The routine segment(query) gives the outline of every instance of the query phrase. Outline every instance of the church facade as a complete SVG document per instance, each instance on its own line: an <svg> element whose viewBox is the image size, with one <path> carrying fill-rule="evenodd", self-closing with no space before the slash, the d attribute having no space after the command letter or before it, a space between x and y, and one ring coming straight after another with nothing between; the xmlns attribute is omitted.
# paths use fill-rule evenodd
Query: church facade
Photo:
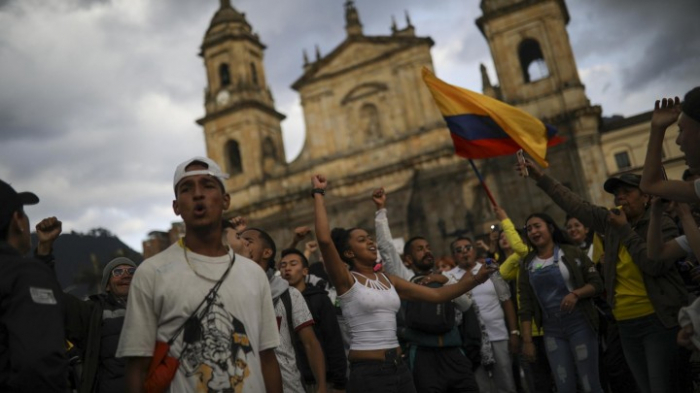
<svg viewBox="0 0 700 393"><path fill-rule="evenodd" d="M265 47L243 15L223 0L211 22L200 49L209 82L205 94L205 116L197 121L203 128L208 155L232 175L225 185L232 201L229 215L245 215L253 225L268 230L278 244L278 249L290 241L293 227L314 224L309 179L315 173L327 174L330 184L325 198L332 226L373 228L374 208L370 195L373 189L383 186L389 194L389 216L394 238L422 235L428 239L436 256L448 253L448 243L458 235L481 235L496 221L488 200L467 161L455 156L450 134L420 75L423 67L433 68L431 38L418 36L408 16L404 28L393 26L390 36L365 36L358 10L351 0L345 2L346 38L329 53L304 62L303 73L291 86L300 94L307 131L302 153L292 162L286 162L281 131L282 114L277 111L267 82L263 63ZM600 186L610 173L601 145L601 107L590 104L580 79L566 29L570 17L564 0L481 0L482 16L475 22L490 48L500 85L492 85L482 65L483 93L518 107L556 127L566 142L548 150L549 173L595 204L610 205L611 199ZM513 170L514 156L475 161L497 201L504 206L516 225L532 212L545 212L562 222L564 215L530 180L519 178Z"/></svg>

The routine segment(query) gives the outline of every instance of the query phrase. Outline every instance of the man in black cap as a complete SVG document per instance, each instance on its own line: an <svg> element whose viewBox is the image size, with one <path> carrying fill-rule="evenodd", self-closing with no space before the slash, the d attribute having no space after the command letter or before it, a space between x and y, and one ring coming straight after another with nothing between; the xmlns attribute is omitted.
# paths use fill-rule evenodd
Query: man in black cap
<svg viewBox="0 0 700 393"><path fill-rule="evenodd" d="M67 375L68 365L65 355L65 339L63 326L64 314L64 307L60 296L61 290L51 269L41 262L23 257L31 248L29 220L22 206L38 204L39 200L35 194L27 192L18 193L8 184L0 180L0 392L65 392L67 385Z"/></svg>
<svg viewBox="0 0 700 393"><path fill-rule="evenodd" d="M633 174L624 174L609 178L604 184L604 190L614 195L615 209L592 205L553 178L545 174L529 159L523 164L518 164L520 171L524 165L539 187L552 198L555 203L586 226L604 235L604 258L602 275L604 279L607 299L618 327L622 348L633 375L642 392L667 392L684 391L676 385L682 380L678 374L680 369L679 356L675 343L677 333L679 329L677 317L679 309L688 303L688 295L673 258L653 259L648 257L646 240L650 221L649 196L641 191L639 187L641 176ZM668 216L663 215L660 225L664 242L675 238L678 233L676 225Z"/></svg>
<svg viewBox="0 0 700 393"><path fill-rule="evenodd" d="M642 178L641 187L647 193L672 200L686 202L700 202L700 180L691 181L669 180L663 179L662 169L662 149L665 133L668 127L677 122L679 131L676 143L685 155L686 162L692 175L700 175L700 87L695 87L685 95L682 105L678 97L672 98L666 98L656 101L651 123L651 130Z"/></svg>

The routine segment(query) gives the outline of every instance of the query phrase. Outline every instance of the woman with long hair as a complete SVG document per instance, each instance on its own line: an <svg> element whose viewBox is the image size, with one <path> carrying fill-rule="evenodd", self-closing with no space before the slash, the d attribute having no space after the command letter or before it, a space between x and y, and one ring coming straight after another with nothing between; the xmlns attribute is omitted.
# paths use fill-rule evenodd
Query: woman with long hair
<svg viewBox="0 0 700 393"><path fill-rule="evenodd" d="M434 288L414 284L397 277L380 273L375 268L377 257L377 246L365 230L358 228L344 229L336 228L331 232L328 222L324 199L327 182L323 175L312 176L316 235L329 278L337 290L343 315L350 331L350 351L348 355L351 369L347 388L348 393L415 392L410 370L402 360L396 332L396 313L400 306L400 299L442 303L457 297L486 281L495 268L482 267L475 275L466 274L457 284Z"/></svg>
<svg viewBox="0 0 700 393"><path fill-rule="evenodd" d="M522 351L526 359L535 361L535 348L532 342L532 321L542 327L547 357L553 371L558 393L576 393L577 379L585 392L602 392L598 368L598 347L597 336L598 316L591 299L603 291L603 284L593 264L584 252L570 241L549 215L536 213L529 216L526 221L527 239L532 251L526 256L521 264L518 285L520 293L520 316L523 341Z"/></svg>

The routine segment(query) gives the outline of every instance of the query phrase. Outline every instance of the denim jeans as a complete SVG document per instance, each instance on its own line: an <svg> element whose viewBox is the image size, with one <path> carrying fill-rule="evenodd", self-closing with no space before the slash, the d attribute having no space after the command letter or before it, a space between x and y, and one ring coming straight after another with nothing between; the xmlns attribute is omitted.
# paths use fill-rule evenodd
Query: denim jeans
<svg viewBox="0 0 700 393"><path fill-rule="evenodd" d="M495 360L495 364L490 367L490 370L486 370L484 366L479 366L475 372L476 381L481 393L516 393L512 367L511 356L509 349L509 340L502 340L500 341L492 341L491 344Z"/></svg>
<svg viewBox="0 0 700 393"><path fill-rule="evenodd" d="M558 393L575 393L577 389L577 376L583 392L603 393L600 383L598 361L598 342L596 333L579 310L575 309L572 313L565 313L557 311L548 311L543 324L545 349L554 377Z"/></svg>
<svg viewBox="0 0 700 393"><path fill-rule="evenodd" d="M641 391L645 393L669 393L678 391L676 386L680 376L676 374L679 369L678 348L676 342L678 327L666 328L654 313L648 316L617 322L622 346L628 364Z"/></svg>
<svg viewBox="0 0 700 393"><path fill-rule="evenodd" d="M359 361L350 363L350 373L348 383L346 387L347 393L416 393L411 372L407 364L399 359L396 361Z"/></svg>

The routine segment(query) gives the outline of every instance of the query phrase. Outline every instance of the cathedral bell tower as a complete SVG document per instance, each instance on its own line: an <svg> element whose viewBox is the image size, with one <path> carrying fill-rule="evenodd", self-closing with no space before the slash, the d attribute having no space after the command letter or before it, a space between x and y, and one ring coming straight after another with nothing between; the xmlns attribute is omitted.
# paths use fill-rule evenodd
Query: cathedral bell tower
<svg viewBox="0 0 700 393"><path fill-rule="evenodd" d="M263 62L263 55L265 47L246 20L245 15L232 7L229 0L220 0L220 7L212 19L203 41L200 54L204 61L207 77L207 85L204 96L205 116L196 122L204 127L207 155L231 175L226 184L227 192L232 193L243 190L250 185L263 183L267 178L283 172L286 161L281 132L281 121L286 117L275 110L273 98L266 81Z"/></svg>
<svg viewBox="0 0 700 393"><path fill-rule="evenodd" d="M500 86L492 86L482 65L483 93L518 107L550 124L554 125L567 140L564 145L553 149L550 161L554 165L568 168L577 180L571 184L575 191L588 195L591 202L604 205L609 202L609 197L603 192L601 187L607 176L598 164L604 161L599 142L599 135L601 107L590 104L579 76L566 27L570 18L565 0L481 0L481 7L483 15L475 21L489 44Z"/></svg>

